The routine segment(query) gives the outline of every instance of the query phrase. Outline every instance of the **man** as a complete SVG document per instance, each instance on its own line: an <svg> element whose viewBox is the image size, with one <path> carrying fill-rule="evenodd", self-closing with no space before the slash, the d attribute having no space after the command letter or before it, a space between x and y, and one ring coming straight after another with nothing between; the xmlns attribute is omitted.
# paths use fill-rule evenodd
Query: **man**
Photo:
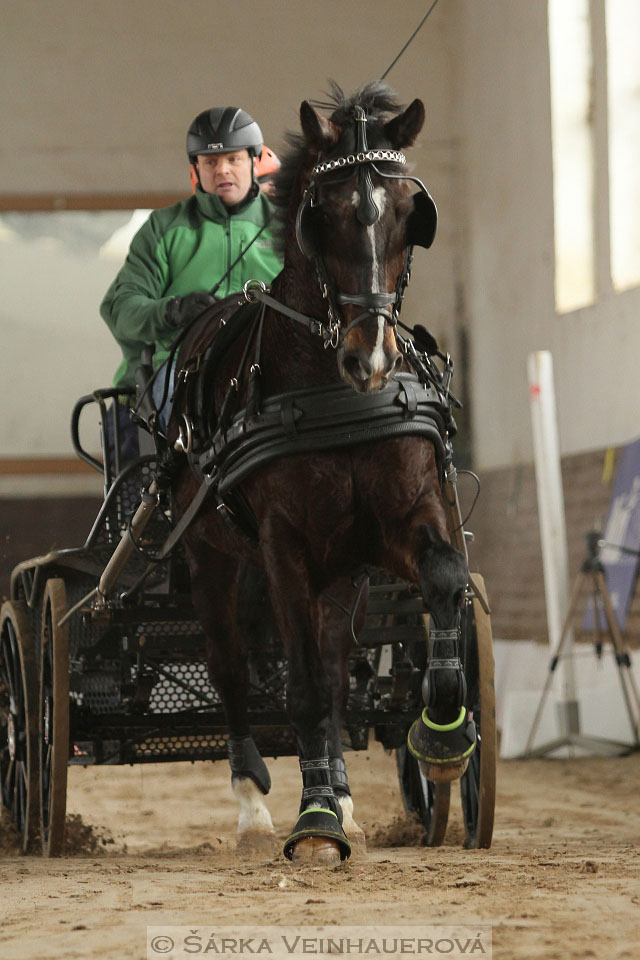
<svg viewBox="0 0 640 960"><path fill-rule="evenodd" d="M135 386L135 371L140 362L142 349L147 344L154 344L153 366L156 370L166 361L170 346L180 328L198 316L217 298L240 291L246 280L256 278L268 284L281 269L281 260L273 247L271 203L257 183L256 165L263 151L263 138L259 126L247 112L235 107L215 107L198 114L187 132L187 155L197 178L194 195L176 204L153 212L134 238L126 260L102 302L100 312L122 350L123 358L114 377L114 386L127 387ZM164 376L158 376L158 387L164 387ZM162 394L162 389L153 392L156 397Z"/></svg>

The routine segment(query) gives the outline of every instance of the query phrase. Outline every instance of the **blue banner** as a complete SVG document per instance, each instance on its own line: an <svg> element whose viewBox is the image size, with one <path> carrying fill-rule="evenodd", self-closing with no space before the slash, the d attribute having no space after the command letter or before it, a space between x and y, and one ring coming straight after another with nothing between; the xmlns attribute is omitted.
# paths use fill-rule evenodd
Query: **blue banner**
<svg viewBox="0 0 640 960"><path fill-rule="evenodd" d="M611 501L602 539L607 542L600 550L600 559L604 567L606 580L618 624L623 631L634 590L640 557L619 548L625 548L630 551L640 551L640 437L623 449L614 485ZM583 630L594 630L593 605L590 601L585 614L582 626ZM601 627L606 630L605 618L601 611Z"/></svg>

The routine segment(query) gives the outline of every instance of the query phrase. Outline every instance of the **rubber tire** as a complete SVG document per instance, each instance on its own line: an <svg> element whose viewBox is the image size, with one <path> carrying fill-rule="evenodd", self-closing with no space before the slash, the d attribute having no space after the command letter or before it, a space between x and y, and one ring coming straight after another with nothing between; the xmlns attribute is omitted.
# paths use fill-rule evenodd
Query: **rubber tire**
<svg viewBox="0 0 640 960"><path fill-rule="evenodd" d="M477 655L478 697L480 708L480 721L478 727L478 744L470 759L468 768L460 781L460 788L466 837L464 844L465 848L487 848L491 846L494 823L496 790L497 747L493 648L490 615L486 613L477 597L473 597L472 603ZM475 572L472 577L486 604L486 591L483 578Z"/></svg>
<svg viewBox="0 0 640 960"><path fill-rule="evenodd" d="M2 802L19 834L22 852L27 853L33 849L38 833L38 793L37 730L37 673L34 642L26 603L18 601L5 601L0 611L0 769ZM17 695L18 734L22 741L22 759L12 761L8 752L9 688L13 687L14 704ZM12 671L10 680L7 671Z"/></svg>
<svg viewBox="0 0 640 960"><path fill-rule="evenodd" d="M62 855L64 847L66 811L67 775L69 755L69 665L67 624L58 625L67 609L65 581L55 578L47 581L43 598L40 669L39 724L40 814L40 828L43 856L50 857Z"/></svg>

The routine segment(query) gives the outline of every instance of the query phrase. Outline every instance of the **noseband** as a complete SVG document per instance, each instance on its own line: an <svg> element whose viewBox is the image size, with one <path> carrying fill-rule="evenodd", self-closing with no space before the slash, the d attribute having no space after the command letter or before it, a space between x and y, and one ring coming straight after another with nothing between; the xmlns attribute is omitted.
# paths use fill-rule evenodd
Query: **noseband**
<svg viewBox="0 0 640 960"><path fill-rule="evenodd" d="M383 172L376 164L380 162L390 162L406 165L406 158L403 153L389 149L368 149L366 129L367 118L363 107L355 106L357 144L355 153L315 164L311 172L312 180L304 192L296 217L296 238L301 251L306 258L314 261L321 293L327 304L330 337L324 345L340 346L350 331L368 317L375 316L381 317L392 327L397 323L405 290L410 278L413 244L408 244L403 268L393 292L367 292L356 294L346 294L336 290L329 277L324 260L313 235L312 213L321 205L318 199L318 178L341 168L358 168L349 171L345 179L357 174L359 198L356 217L365 226L371 226L379 220L381 213L374 199L371 169L381 177L389 179L407 179L416 182L432 205L436 217L435 206L424 184L417 178L408 174L391 174ZM360 306L364 310L342 329L340 307L346 305ZM338 183L343 179L330 182Z"/></svg>

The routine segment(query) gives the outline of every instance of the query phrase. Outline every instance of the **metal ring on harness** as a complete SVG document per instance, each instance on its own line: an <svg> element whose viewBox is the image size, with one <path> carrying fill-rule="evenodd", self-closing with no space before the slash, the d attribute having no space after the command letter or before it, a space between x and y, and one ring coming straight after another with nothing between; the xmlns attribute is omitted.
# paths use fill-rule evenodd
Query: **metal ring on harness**
<svg viewBox="0 0 640 960"><path fill-rule="evenodd" d="M193 441L193 425L190 419L184 414L182 414L179 429L179 435L175 442L174 447L177 450L187 454L191 453Z"/></svg>
<svg viewBox="0 0 640 960"><path fill-rule="evenodd" d="M257 297L251 294L251 287L258 287L262 293L266 293L268 287L261 280L255 279L249 279L244 284L242 290L246 301L250 303L256 301Z"/></svg>

